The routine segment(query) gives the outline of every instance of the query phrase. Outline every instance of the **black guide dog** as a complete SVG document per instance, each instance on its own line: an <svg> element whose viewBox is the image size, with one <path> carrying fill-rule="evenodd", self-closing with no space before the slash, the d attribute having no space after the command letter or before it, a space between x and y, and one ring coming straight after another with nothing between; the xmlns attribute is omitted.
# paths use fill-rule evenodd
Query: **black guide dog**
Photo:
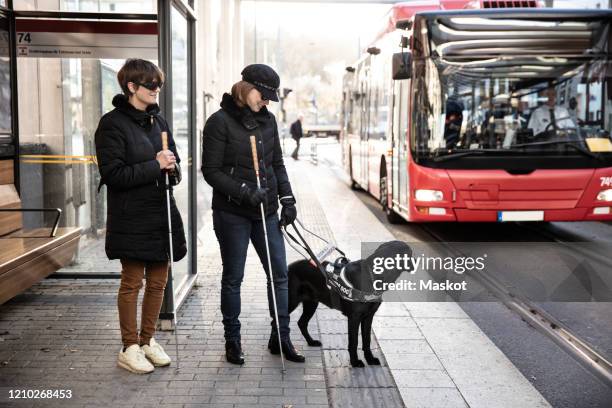
<svg viewBox="0 0 612 408"><path fill-rule="evenodd" d="M364 363L358 357L357 350L359 329L361 325L362 348L366 362L370 365L380 365L380 361L371 352L371 331L373 318L381 303L380 301L355 302L343 299L338 293L330 290L327 286L325 277L310 261L300 260L290 264L288 268L289 308L289 314L301 303L303 308L302 314L298 321L298 326L309 346L322 346L321 342L311 337L308 331L308 323L315 313L320 302L328 307L338 310L348 318L348 349L350 357L350 362L353 367L365 367ZM372 255L365 259L349 263L346 267L345 276L354 288L367 293L374 293L374 279L386 283L395 282L404 269L393 267L384 269L382 274L373 274L374 259L378 257L396 258L396 255L412 257L412 250L406 243L399 241L391 241L381 245ZM327 266L330 262L324 262L323 267Z"/></svg>

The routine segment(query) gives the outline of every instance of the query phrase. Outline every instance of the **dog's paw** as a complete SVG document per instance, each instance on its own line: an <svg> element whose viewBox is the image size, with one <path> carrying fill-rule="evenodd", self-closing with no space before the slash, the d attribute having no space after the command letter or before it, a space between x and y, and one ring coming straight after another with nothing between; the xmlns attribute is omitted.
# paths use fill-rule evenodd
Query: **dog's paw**
<svg viewBox="0 0 612 408"><path fill-rule="evenodd" d="M378 358L371 356L373 357L366 357L366 362L367 360L368 365L380 365L381 363L379 359Z"/></svg>
<svg viewBox="0 0 612 408"><path fill-rule="evenodd" d="M356 360L351 360L351 366L355 368L361 368L365 367L365 365L362 360L358 359Z"/></svg>
<svg viewBox="0 0 612 408"><path fill-rule="evenodd" d="M321 347L322 345L322 343L318 340L313 339L307 342L309 346L316 347Z"/></svg>

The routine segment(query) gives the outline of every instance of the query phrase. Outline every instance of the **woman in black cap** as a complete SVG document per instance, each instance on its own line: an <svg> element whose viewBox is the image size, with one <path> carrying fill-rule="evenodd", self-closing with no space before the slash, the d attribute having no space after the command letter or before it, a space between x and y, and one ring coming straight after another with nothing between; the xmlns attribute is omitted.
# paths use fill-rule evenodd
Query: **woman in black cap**
<svg viewBox="0 0 612 408"><path fill-rule="evenodd" d="M280 226L294 222L297 213L291 187L283 161L277 126L275 118L266 108L270 100L278 101L277 93L280 82L279 76L271 67L261 64L254 64L246 67L242 72L242 80L233 85L230 94L223 95L220 109L207 120L204 130L202 149L202 171L205 179L213 188L212 208L214 229L220 246L223 265L221 288L221 305L226 343L226 359L233 364L244 364L240 340L240 323L239 318L241 307L240 291L249 241L251 241L268 276L268 266L260 204L264 205L274 285L277 304L281 342L279 346L271 292L272 286L269 278L267 284L269 309L272 320L272 330L268 346L272 354L279 354L281 346L284 355L289 361L304 362L304 358L292 345L289 334L288 291L287 267L284 243ZM259 160L261 189L257 187L250 141L251 134L257 138L257 153ZM280 221L277 213L279 202L282 206Z"/></svg>

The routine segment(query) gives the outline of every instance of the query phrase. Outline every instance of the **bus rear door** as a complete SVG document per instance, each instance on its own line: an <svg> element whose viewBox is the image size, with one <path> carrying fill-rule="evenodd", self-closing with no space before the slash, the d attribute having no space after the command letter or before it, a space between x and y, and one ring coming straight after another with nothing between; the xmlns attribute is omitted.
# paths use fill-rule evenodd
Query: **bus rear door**
<svg viewBox="0 0 612 408"><path fill-rule="evenodd" d="M361 117L361 127L359 131L360 138L359 143L359 159L360 163L359 168L359 183L364 190L368 190L369 156L369 149L368 136L370 124L371 94L371 57L368 57L364 62L362 67L359 86L362 97L361 100L361 109L360 113Z"/></svg>
<svg viewBox="0 0 612 408"><path fill-rule="evenodd" d="M408 203L408 168L407 164L408 150L408 125L410 85L410 80L398 80L394 82L393 109L393 125L392 129L393 145L393 160L392 164L393 180L392 185L394 206L399 206L402 214L406 215Z"/></svg>

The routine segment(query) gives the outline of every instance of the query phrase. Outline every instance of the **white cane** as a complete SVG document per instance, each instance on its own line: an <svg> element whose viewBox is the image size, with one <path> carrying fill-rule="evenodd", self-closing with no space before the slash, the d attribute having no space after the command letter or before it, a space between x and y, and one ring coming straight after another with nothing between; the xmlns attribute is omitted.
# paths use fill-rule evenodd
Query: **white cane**
<svg viewBox="0 0 612 408"><path fill-rule="evenodd" d="M168 228L169 251L170 259L170 271L172 279L174 274L173 263L173 245L172 232L171 211L170 190L169 173L167 170L165 173L166 195L167 206ZM174 328L176 351L176 356L177 362L176 371L180 370L180 364L178 340L178 326L176 305L173 292L172 294L173 304L175 309L173 313ZM168 150L168 137L167 132L163 131L161 134L162 142L162 150ZM174 285L172 285L173 291L174 292Z"/></svg>
<svg viewBox="0 0 612 408"><path fill-rule="evenodd" d="M276 326L279 344L279 348L283 372L285 371L284 354L283 356L282 344L280 334L280 324L278 316L278 312L275 293L275 287L273 277L269 247L264 206L263 201L260 205L261 214L264 233L268 268L268 276L270 280L273 303L275 316ZM259 168L256 143L256 136L250 136L251 147L258 189L262 187L259 178Z"/></svg>

